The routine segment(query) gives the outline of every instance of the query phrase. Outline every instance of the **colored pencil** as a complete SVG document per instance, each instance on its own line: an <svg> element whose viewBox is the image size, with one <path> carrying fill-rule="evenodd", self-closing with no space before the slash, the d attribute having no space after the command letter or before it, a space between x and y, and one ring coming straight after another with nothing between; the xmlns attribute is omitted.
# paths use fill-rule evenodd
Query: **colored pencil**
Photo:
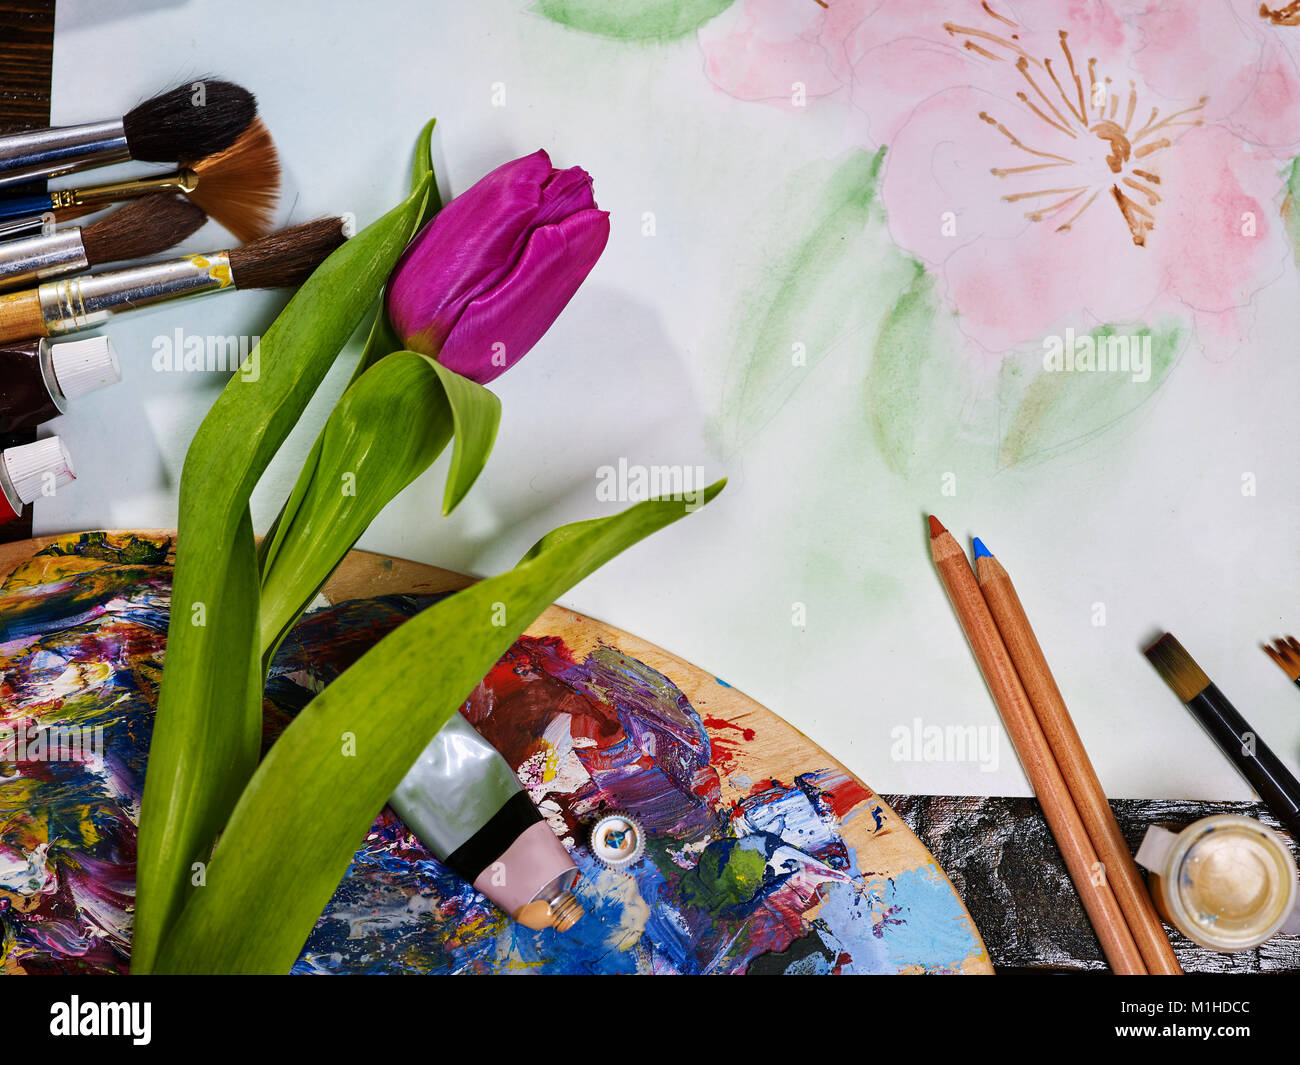
<svg viewBox="0 0 1300 1065"><path fill-rule="evenodd" d="M1152 974L1171 975L1183 973L1142 877L1136 865L1010 577L996 558L977 537L974 541L976 574L981 590L1083 822L1147 968Z"/></svg>
<svg viewBox="0 0 1300 1065"><path fill-rule="evenodd" d="M932 558L1019 758L1034 791L1108 961L1116 974L1144 974L1148 971L1110 885L1104 877L1095 877L1099 859L1021 682L963 550L934 516L929 516Z"/></svg>

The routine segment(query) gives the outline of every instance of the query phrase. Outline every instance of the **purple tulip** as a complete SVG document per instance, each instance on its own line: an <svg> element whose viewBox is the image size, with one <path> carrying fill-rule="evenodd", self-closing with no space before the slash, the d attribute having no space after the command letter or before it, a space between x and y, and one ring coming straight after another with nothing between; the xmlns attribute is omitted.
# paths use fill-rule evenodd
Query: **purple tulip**
<svg viewBox="0 0 1300 1065"><path fill-rule="evenodd" d="M596 208L590 176L580 168L554 169L545 150L501 165L447 205L417 235L398 262L389 281L386 300L391 323L408 348L436 358L442 365L481 384L491 381L528 353L564 309L603 252L609 236L608 214Z"/></svg>

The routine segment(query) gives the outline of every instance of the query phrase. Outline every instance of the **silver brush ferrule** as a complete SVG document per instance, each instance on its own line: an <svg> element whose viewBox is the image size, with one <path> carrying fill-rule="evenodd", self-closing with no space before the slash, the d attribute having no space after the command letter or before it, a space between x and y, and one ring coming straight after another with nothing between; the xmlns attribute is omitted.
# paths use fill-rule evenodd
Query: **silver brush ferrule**
<svg viewBox="0 0 1300 1065"><path fill-rule="evenodd" d="M54 337L98 326L119 311L147 306L187 296L234 287L228 254L222 252L209 255L197 255L92 275L48 282L38 288L40 305L49 336Z"/></svg>
<svg viewBox="0 0 1300 1065"><path fill-rule="evenodd" d="M0 243L0 290L16 288L51 277L81 271L89 266L80 229L75 227L45 236L36 236Z"/></svg>
<svg viewBox="0 0 1300 1065"><path fill-rule="evenodd" d="M45 177L52 177L125 161L131 158L122 119L62 127L54 127L0 137L0 186L7 186Z"/></svg>
<svg viewBox="0 0 1300 1065"><path fill-rule="evenodd" d="M43 214L0 222L0 242L23 238L36 235L48 235L54 231L55 225L55 217L53 211L48 211Z"/></svg>

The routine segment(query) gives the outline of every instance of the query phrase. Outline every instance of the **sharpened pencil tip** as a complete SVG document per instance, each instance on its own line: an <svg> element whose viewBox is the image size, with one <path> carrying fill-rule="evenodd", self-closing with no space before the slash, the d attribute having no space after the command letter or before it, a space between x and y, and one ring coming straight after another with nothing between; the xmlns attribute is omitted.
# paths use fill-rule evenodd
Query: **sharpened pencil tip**
<svg viewBox="0 0 1300 1065"><path fill-rule="evenodd" d="M931 539L936 538L947 531L940 521L933 515L929 515L928 520Z"/></svg>
<svg viewBox="0 0 1300 1065"><path fill-rule="evenodd" d="M977 536L973 541L974 558L977 560L982 557L993 557L992 553Z"/></svg>

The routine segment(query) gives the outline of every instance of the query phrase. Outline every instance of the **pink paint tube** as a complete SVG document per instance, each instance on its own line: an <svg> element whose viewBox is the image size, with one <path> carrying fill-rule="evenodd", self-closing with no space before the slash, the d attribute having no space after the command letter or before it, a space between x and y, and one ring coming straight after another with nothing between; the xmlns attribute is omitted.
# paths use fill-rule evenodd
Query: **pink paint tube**
<svg viewBox="0 0 1300 1065"><path fill-rule="evenodd" d="M572 927L585 913L572 892L579 875L577 866L523 789L509 763L457 712L432 740L390 798L390 805L433 853L519 923L533 929L554 928L562 932Z"/></svg>
<svg viewBox="0 0 1300 1065"><path fill-rule="evenodd" d="M33 443L9 448L0 455L0 526L20 517L25 506L43 495L49 495L76 478L70 455L58 437L50 437Z"/></svg>

